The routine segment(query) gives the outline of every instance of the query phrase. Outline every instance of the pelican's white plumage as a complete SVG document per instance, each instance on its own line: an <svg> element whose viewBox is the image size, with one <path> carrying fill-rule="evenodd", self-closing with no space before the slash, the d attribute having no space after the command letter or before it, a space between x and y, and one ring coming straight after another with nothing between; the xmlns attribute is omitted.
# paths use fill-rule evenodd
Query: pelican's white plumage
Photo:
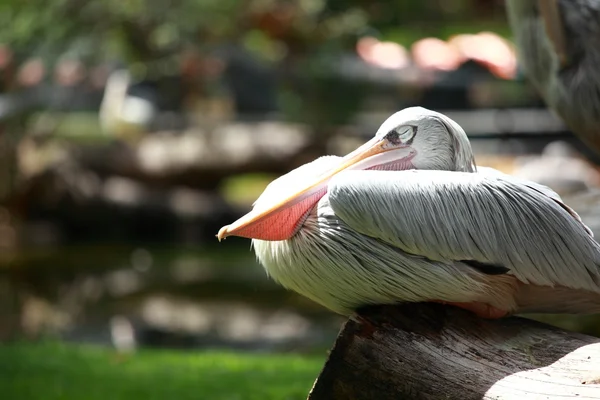
<svg viewBox="0 0 600 400"><path fill-rule="evenodd" d="M346 157L322 157L274 181L257 201L254 210L238 222L222 229L219 237L234 234L250 237L263 235L259 230L274 231L264 235L284 240L252 240L258 258L271 277L281 284L341 314L349 314L362 305L404 302L438 301L456 304L485 316L495 317L517 312L600 312L600 246L574 211L564 204L555 192L539 184L509 176L489 168L476 169L467 136L457 123L440 114L416 106L395 114L383 124L374 139ZM287 212L295 207L298 213ZM274 215L285 216L274 220Z"/></svg>

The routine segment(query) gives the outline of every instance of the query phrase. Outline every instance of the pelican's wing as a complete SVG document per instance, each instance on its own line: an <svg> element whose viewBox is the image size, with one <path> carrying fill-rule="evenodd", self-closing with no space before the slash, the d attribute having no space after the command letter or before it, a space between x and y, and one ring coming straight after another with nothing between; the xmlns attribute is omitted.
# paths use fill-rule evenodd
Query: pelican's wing
<svg viewBox="0 0 600 400"><path fill-rule="evenodd" d="M552 199L569 213L573 217L579 222L592 238L594 235L593 231L588 226L584 224L579 215L570 207L564 203L558 194L548 187L535 182L505 174L495 169L488 167L478 167L478 172L490 177L495 177L511 181L515 184L520 184L535 190Z"/></svg>
<svg viewBox="0 0 600 400"><path fill-rule="evenodd" d="M546 187L501 174L414 170L397 172L373 171L350 171L339 174L329 183L329 197L331 206L338 217L358 232L379 239L412 254L443 262L469 260L474 264L500 266L523 282L550 286L561 285L573 288L600 291L600 247L575 212L561 202L560 197Z"/></svg>

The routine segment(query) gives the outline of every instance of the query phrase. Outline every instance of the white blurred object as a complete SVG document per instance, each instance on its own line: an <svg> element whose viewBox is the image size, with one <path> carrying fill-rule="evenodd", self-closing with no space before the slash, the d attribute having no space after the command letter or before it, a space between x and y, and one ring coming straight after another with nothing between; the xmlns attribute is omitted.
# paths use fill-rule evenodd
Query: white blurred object
<svg viewBox="0 0 600 400"><path fill-rule="evenodd" d="M587 162L581 158L575 149L567 143L562 141L556 141L547 145L539 157L528 157L520 160L520 165L514 170L513 175L526 179L528 179L550 187L562 196L566 194L587 191L595 187L600 187L600 172Z"/></svg>
<svg viewBox="0 0 600 400"><path fill-rule="evenodd" d="M127 93L129 87L131 83L131 77L128 71L124 70L116 70L110 74L107 80L104 95L100 107L99 113L100 125L104 132L121 138L129 138L136 137L147 130L157 111L155 105L151 102L140 97L132 96Z"/></svg>
<svg viewBox="0 0 600 400"><path fill-rule="evenodd" d="M125 317L121 316L114 316L110 321L110 327L111 337L113 344L118 351L125 352L132 352L137 346L135 335L135 330L132 323Z"/></svg>

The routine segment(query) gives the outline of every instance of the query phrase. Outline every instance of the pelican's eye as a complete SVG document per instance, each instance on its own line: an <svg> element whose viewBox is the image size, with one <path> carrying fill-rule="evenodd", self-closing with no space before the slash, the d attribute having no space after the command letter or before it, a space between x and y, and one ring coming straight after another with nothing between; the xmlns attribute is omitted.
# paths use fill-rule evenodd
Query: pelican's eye
<svg viewBox="0 0 600 400"><path fill-rule="evenodd" d="M409 125L402 125L395 128L386 135L385 138L387 140L393 145L399 145L403 144L407 145L411 144L413 139L417 132L417 126Z"/></svg>

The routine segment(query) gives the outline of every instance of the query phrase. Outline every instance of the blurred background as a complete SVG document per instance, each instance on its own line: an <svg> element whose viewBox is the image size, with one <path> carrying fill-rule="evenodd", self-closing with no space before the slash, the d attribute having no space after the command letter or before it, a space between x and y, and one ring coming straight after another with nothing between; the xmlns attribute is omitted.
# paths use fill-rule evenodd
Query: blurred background
<svg viewBox="0 0 600 400"><path fill-rule="evenodd" d="M600 161L566 129L522 76L501 0L256 0L3 0L0 4L0 343L0 390L6 399L153 398L236 399L305 398L344 319L272 283L255 260L248 240L231 238L219 244L214 236L220 227L242 216L271 180L323 154L345 154L367 140L392 112L416 104L445 113L463 126L469 135L479 163L552 186L600 236ZM565 328L600 336L600 317L539 317Z"/></svg>

